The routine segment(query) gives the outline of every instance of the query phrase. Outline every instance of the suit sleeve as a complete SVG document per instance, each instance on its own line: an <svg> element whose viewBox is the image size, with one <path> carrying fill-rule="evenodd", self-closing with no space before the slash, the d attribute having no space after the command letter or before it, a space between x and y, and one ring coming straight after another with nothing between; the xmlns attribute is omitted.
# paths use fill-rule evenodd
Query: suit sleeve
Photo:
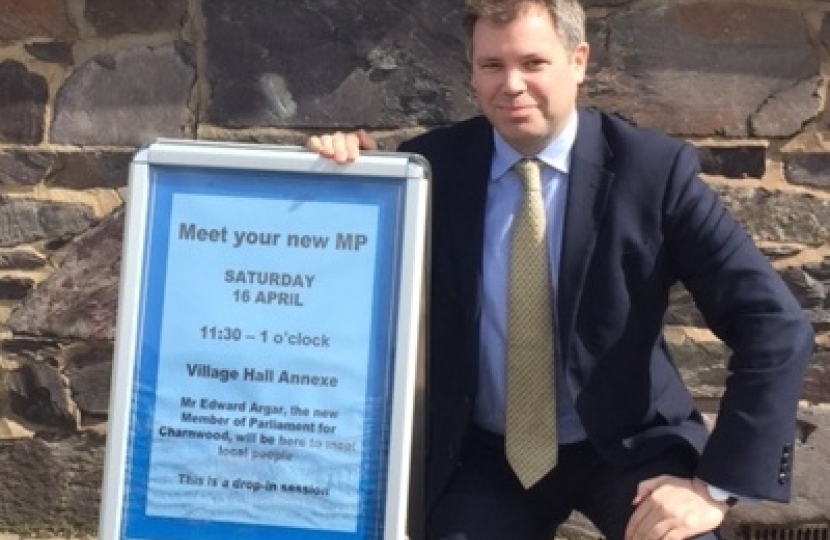
<svg viewBox="0 0 830 540"><path fill-rule="evenodd" d="M813 332L798 303L782 280L745 232L724 207L712 189L700 180L696 153L690 145L683 145L677 154L664 199L664 232L668 254L675 271L693 297L708 326L733 351L728 363L729 372L715 427L701 457L698 475L704 481L745 497L782 501L789 499L797 407L805 369L813 348Z"/></svg>

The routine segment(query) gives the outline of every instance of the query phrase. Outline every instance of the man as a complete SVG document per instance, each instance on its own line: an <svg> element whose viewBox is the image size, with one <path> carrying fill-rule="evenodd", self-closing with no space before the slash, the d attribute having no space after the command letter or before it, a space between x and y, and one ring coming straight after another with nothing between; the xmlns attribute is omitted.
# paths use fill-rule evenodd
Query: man
<svg viewBox="0 0 830 540"><path fill-rule="evenodd" d="M428 399L427 505L430 540L543 540L576 509L587 515L610 540L676 539L715 535L733 498L788 500L797 402L813 341L811 330L786 286L700 178L693 147L647 130L635 128L614 117L576 107L578 87L584 80L589 51L584 35L584 13L577 0L468 0L466 10L472 89L484 116L430 132L402 144L400 150L425 155L433 169ZM525 170L512 167L525 157L540 163L545 236L539 247L547 261L550 284L548 338L553 344L555 423L549 444L539 443L543 471L525 475L511 446L513 435L511 377L515 329L513 293L513 230L523 218ZM711 329L731 348L730 373L716 424L710 436L669 355L661 333L671 285L679 281L689 290ZM343 164L374 143L364 132L310 137L307 147ZM542 427L536 413L523 415Z"/></svg>

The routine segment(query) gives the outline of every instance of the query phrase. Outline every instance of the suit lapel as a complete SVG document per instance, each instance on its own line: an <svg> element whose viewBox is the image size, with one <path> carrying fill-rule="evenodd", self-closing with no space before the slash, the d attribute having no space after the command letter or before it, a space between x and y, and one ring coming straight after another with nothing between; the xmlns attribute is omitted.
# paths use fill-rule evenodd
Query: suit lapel
<svg viewBox="0 0 830 540"><path fill-rule="evenodd" d="M465 126L450 143L454 146L456 159L447 160L448 169L444 175L448 182L446 189L448 205L441 213L445 220L441 230L436 230L433 234L447 234L453 251L449 255L455 261L451 267L455 270L451 277L454 283L452 290L457 291L465 311L465 318L472 328L478 319L481 303L481 261L484 243L484 214L487 197L487 186L490 175L490 164L493 153L493 142L492 127L482 116Z"/></svg>
<svg viewBox="0 0 830 540"><path fill-rule="evenodd" d="M605 163L612 157L602 132L600 115L592 111L580 110L578 131L573 150L563 234L561 258L560 262L557 307L559 337L563 361L568 362L568 353L586 273L596 242L597 231L605 209L614 174L605 169Z"/></svg>
<svg viewBox="0 0 830 540"><path fill-rule="evenodd" d="M483 117L471 126L471 131L459 141L459 153L458 168L455 175L456 179L452 187L454 207L451 220L451 230L459 274L455 276L458 281L458 288L462 296L462 304L473 309L467 314L477 320L481 302L480 296L481 262L482 257L486 199L493 150L492 127Z"/></svg>

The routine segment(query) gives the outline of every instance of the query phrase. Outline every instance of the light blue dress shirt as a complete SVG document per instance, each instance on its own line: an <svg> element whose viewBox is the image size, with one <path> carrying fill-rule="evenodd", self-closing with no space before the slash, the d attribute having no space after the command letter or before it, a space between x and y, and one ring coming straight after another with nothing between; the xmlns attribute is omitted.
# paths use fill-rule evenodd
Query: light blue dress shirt
<svg viewBox="0 0 830 540"><path fill-rule="evenodd" d="M475 421L481 427L492 432L503 434L505 423L507 302L512 223L524 195L520 181L512 169L513 164L524 157L509 146L494 129L495 152L492 158L490 180L487 191L482 271L482 310L481 314L479 387L475 408ZM574 110L569 122L559 136L536 156L542 163L542 189L546 210L549 257L553 294L556 295L571 155L578 127L578 116ZM576 442L585 439L586 435L576 412L572 397L566 385L561 363L557 361L557 434L560 444Z"/></svg>

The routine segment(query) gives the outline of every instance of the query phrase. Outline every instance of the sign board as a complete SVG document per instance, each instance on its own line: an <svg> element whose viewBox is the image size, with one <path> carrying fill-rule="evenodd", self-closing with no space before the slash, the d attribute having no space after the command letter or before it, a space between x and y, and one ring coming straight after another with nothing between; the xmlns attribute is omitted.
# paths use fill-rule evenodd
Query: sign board
<svg viewBox="0 0 830 540"><path fill-rule="evenodd" d="M99 537L105 540L136 539L403 539L405 528L418 322L426 211L428 166L418 155L368 152L351 165L341 166L299 148L162 139L137 153L131 165L121 277L108 441Z"/></svg>

